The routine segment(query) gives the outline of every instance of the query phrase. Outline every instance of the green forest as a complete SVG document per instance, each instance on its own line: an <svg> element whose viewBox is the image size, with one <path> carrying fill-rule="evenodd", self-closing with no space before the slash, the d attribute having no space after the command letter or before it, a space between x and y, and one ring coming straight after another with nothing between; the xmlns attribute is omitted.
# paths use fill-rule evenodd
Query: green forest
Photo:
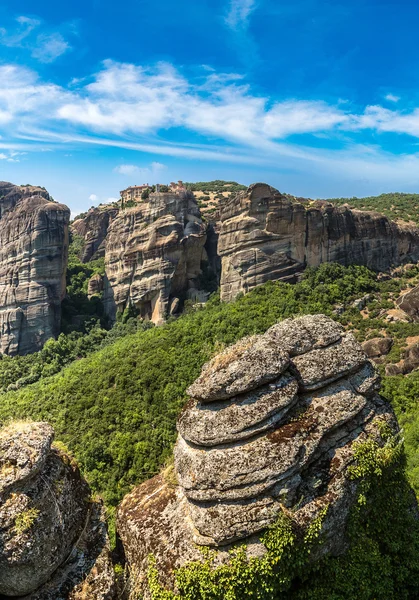
<svg viewBox="0 0 419 600"><path fill-rule="evenodd" d="M266 331L271 325L285 318L303 314L324 313L337 320L361 342L375 337L392 337L392 347L379 366L383 380L381 394L391 402L402 428L402 438L385 445L382 454L374 447L360 447L357 468L369 488L368 502L353 514L348 528L352 543L350 552L339 558L326 559L312 566L309 552L315 552L320 522L308 531L309 540L298 540L285 516L264 534L268 552L261 562L249 562L240 551L228 568L214 569L210 559L181 569L177 574L178 595L161 588L156 573L149 571L153 600L189 598L193 600L222 600L226 589L231 600L246 598L313 600L357 598L364 600L410 600L419 596L419 526L408 510L412 498L404 474L419 498L419 370L406 375L385 376L386 365L399 362L410 339L419 339L419 322L387 319L401 293L419 284L419 265L396 270L391 277L383 277L364 267L329 264L307 269L299 283L269 282L230 303L222 303L216 290L204 306L186 302L183 314L158 327L140 319L133 306L118 314L116 324L111 324L104 314L101 294L88 298L88 281L94 275L104 275L103 258L82 264L83 238L72 235L61 333L56 340L50 339L41 350L30 355L0 358L0 424L6 424L11 420L46 420L54 426L59 446L76 459L93 492L104 498L112 536L115 507L132 487L154 476L170 464L176 435L176 419L186 401L186 389L199 374L204 363L227 346L245 336ZM396 208L404 218L419 219L412 197L407 195L406 205L390 194L374 198L333 200L335 203L382 211L394 219ZM194 184L199 190L219 192L238 183L217 181ZM282 574L278 580L278 564Z"/></svg>
<svg viewBox="0 0 419 600"><path fill-rule="evenodd" d="M372 315L379 312L377 306L386 306L388 297L407 284L408 280L398 279L380 282L375 274L363 267L344 267L327 263L317 269L308 269L302 282L294 285L278 282L270 282L229 304L221 303L215 293L204 308L191 308L181 317L157 328L126 314L112 330L103 329L98 321L85 335L76 332L61 334L57 341L50 340L39 353L11 359L4 356L0 363L0 385L3 391L0 404L0 420L23 419L48 420L55 428L58 437L75 456L93 489L101 494L109 505L115 505L132 486L156 474L171 454L176 435L176 418L185 401L185 389L198 375L203 364L216 352L246 335L263 332L277 321L294 315L323 312L335 318L352 329L360 340L373 336L384 327L396 339L392 353L398 353L408 335L419 335L419 323L388 323L377 317L366 320L352 304L354 299L369 293L374 295L370 305ZM414 484L419 487L419 445L414 433L416 421L419 417L415 401L419 378L416 372L401 378L405 385L399 385L400 376L385 378L384 391L393 404L405 428L410 472ZM337 305L346 307L338 316L334 311ZM413 282L418 275L417 270L410 273Z"/></svg>
<svg viewBox="0 0 419 600"><path fill-rule="evenodd" d="M352 208L364 210L380 212L393 220L413 221L419 225L419 194L399 193L385 193L378 196L359 198L355 197L347 198L329 198L328 201L338 205L348 204Z"/></svg>

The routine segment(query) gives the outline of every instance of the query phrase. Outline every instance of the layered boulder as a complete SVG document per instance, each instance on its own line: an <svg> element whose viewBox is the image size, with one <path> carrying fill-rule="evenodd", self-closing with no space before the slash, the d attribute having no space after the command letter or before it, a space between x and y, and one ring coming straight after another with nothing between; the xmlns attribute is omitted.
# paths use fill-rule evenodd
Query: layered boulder
<svg viewBox="0 0 419 600"><path fill-rule="evenodd" d="M65 294L65 279L68 251L68 227L70 212L66 206L53 201L45 189L32 186L18 186L0 181L0 353L12 355L29 353L40 349L48 338L58 335L60 329L61 309L61 302Z"/></svg>
<svg viewBox="0 0 419 600"><path fill-rule="evenodd" d="M262 538L262 532L285 512L292 517L293 527L303 530L328 508L322 527L323 542L315 558L342 553L347 547L345 528L351 510L357 501L358 483L347 475L347 468L353 462L356 443L371 437L379 446L384 444L381 434L384 425L394 432L398 428L390 407L378 394L380 379L374 367L352 335L344 332L341 326L323 314L286 320L269 329L265 334L249 337L228 348L205 365L200 376L187 390L190 398L179 418L174 473L165 472L139 486L123 500L117 515L118 529L129 565L137 573L145 595L149 555L154 555L161 582L168 587L174 587L173 571L191 561L203 561L200 547L211 547L215 552L214 565L230 560L229 551L236 542L246 542L248 556L262 556L266 550Z"/></svg>
<svg viewBox="0 0 419 600"><path fill-rule="evenodd" d="M163 322L170 312L173 304L179 299L195 298L200 297L198 279L201 272L201 263L208 258L204 247L206 240L206 228L201 219L194 195L188 192L174 193L155 192L150 194L149 198L131 208L121 211L110 225L106 241L105 258L106 275L104 296L105 310L111 319L115 319L116 311L122 311L129 306L135 307L143 318L152 320L156 324Z"/></svg>
<svg viewBox="0 0 419 600"><path fill-rule="evenodd" d="M351 209L347 206L336 206L324 201L296 200L282 194L266 184L257 183L250 186L247 191L241 192L220 206L220 219L218 251L222 261L221 278L221 299L227 301L233 300L241 291L245 293L269 280L295 281L307 266L317 266L324 262L335 262L346 266L354 264L366 266L377 271L386 271L395 266L419 260L419 229L410 223L394 222L381 214Z"/></svg>
<svg viewBox="0 0 419 600"><path fill-rule="evenodd" d="M101 504L93 500L88 486L81 476L77 467L67 455L52 445L54 430L46 423L19 422L10 425L0 430L0 594L2 598L16 597L34 600L80 600L87 598L94 600L111 600L114 596L114 578L108 539Z"/></svg>

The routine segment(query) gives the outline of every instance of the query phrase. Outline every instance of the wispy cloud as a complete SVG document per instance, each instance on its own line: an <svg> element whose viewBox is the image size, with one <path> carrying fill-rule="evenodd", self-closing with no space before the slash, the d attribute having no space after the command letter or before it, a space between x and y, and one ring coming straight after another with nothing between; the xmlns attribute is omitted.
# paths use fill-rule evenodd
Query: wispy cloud
<svg viewBox="0 0 419 600"><path fill-rule="evenodd" d="M0 44L7 47L21 48L29 51L32 57L43 63L50 63L71 49L70 43L66 40L61 32L57 31L49 31L48 28L41 19L27 16L20 16L15 19L15 26L8 29L4 28L0 28Z"/></svg>
<svg viewBox="0 0 419 600"><path fill-rule="evenodd" d="M44 63L50 63L54 61L59 57L72 48L60 33L53 33L51 34L42 34L37 37L36 45L32 52L33 57Z"/></svg>
<svg viewBox="0 0 419 600"><path fill-rule="evenodd" d="M93 202L96 202L98 200L98 196L96 194L92 194L89 196L89 200Z"/></svg>
<svg viewBox="0 0 419 600"><path fill-rule="evenodd" d="M248 31L250 22L250 18L257 6L257 0L229 0L227 11L224 18L225 25L230 29L231 41L236 48L238 56L246 65L248 69L258 62L258 49L254 40Z"/></svg>
<svg viewBox="0 0 419 600"><path fill-rule="evenodd" d="M0 144L1 160L16 159L10 152L20 152L33 146L38 149L43 147L78 146L86 144L118 147L155 155L207 160L296 169L307 171L340 173L342 177L363 176L385 181L391 176L392 180L419 181L419 155L410 148L404 155L394 155L379 147L364 144L365 132L406 134L419 139L419 107L409 111L377 105L354 111L350 102L340 102L334 105L321 101L298 99L279 100L255 94L241 77L214 73L207 70L195 79L188 79L170 64L159 64L152 68L106 61L101 70L90 77L65 87L44 82L32 71L13 65L0 66ZM144 166L134 162L117 165L113 171L121 175L150 179L165 168L158 161ZM296 141L301 134L319 136L311 146ZM174 142L170 132L183 130L188 142ZM333 140L335 149L328 149L328 140ZM191 143L191 137L202 141L201 143Z"/></svg>
<svg viewBox="0 0 419 600"><path fill-rule="evenodd" d="M227 14L225 18L225 21L228 26L235 31L247 29L251 13L256 9L256 0L230 0Z"/></svg>
<svg viewBox="0 0 419 600"><path fill-rule="evenodd" d="M143 176L152 176L156 175L167 168L164 164L157 162L152 162L150 166L146 167L140 167L137 165L127 164L123 164L115 167L114 172L118 173L122 175L126 175L130 176L136 174Z"/></svg>
<svg viewBox="0 0 419 600"><path fill-rule="evenodd" d="M400 99L400 97L390 93L388 93L385 97L385 99L391 102L398 103Z"/></svg>

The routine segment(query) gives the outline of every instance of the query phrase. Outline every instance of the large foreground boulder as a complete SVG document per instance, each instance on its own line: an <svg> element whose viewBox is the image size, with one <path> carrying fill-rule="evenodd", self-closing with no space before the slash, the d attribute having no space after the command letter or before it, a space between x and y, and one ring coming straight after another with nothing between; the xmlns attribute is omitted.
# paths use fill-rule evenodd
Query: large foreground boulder
<svg viewBox="0 0 419 600"><path fill-rule="evenodd" d="M73 461L67 455L51 445L54 437L53 429L46 423L34 423L22 422L12 424L0 430L0 594L4 597L24 597L33 600L80 600L87 598L94 600L109 600L113 598L114 580L108 540L100 503L92 500L90 490Z"/></svg>
<svg viewBox="0 0 419 600"><path fill-rule="evenodd" d="M310 555L310 560L340 555L348 549L347 523L360 495L359 480L349 475L361 443L368 443L378 450L398 429L391 407L378 395L380 377L352 335L343 331L342 327L323 314L282 321L264 334L245 339L228 349L205 365L200 376L187 390L191 397L179 418L174 470L166 471L141 485L125 497L118 510L117 525L128 563L145 597L151 596L148 581L151 555L161 584L173 589L175 585L174 571L194 561L202 563L208 555L201 549L210 547L212 568L228 563L232 558L230 551L238 543L245 543L247 557L263 557L268 552L263 532L285 515L298 539L303 539L312 524L320 523L322 542ZM196 592L195 598L207 597Z"/></svg>

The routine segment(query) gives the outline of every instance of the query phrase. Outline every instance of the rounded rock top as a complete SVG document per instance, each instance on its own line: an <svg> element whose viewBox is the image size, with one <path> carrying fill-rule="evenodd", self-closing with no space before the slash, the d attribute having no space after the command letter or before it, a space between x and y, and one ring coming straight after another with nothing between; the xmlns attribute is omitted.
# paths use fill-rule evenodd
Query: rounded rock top
<svg viewBox="0 0 419 600"><path fill-rule="evenodd" d="M255 335L241 340L216 356L203 367L202 373L194 383L188 388L187 393L192 397L203 402L208 402L227 399L238 394L242 394L274 380L285 371L289 364L289 353L280 348L275 340L262 335Z"/></svg>
<svg viewBox="0 0 419 600"><path fill-rule="evenodd" d="M44 464L50 449L54 436L54 430L48 423L42 422L36 423L23 421L21 422L14 422L0 430L0 495L16 484L20 483L37 473L41 469Z"/></svg>

